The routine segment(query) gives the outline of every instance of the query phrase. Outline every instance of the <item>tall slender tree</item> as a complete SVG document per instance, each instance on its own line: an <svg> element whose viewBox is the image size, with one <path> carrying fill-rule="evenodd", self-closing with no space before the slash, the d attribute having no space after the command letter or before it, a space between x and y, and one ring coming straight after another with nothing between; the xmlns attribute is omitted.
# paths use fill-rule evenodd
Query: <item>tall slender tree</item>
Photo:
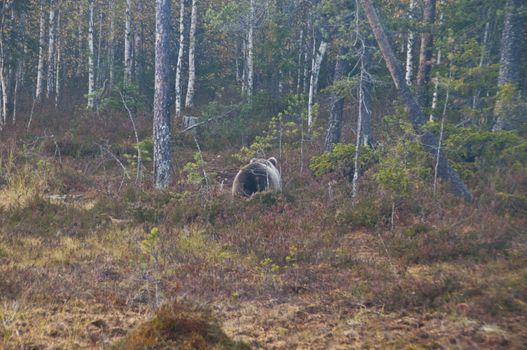
<svg viewBox="0 0 527 350"><path fill-rule="evenodd" d="M406 48L406 65L405 78L407 85L411 85L413 76L413 52L415 40L415 36L414 29L410 28L408 31L407 43ZM416 0L410 0L410 4L408 12L408 18L410 27L412 27L415 16Z"/></svg>
<svg viewBox="0 0 527 350"><path fill-rule="evenodd" d="M335 91L333 91L330 96L331 104L330 116L325 141L325 145L324 147L325 151L329 152L333 149L334 145L340 142L342 126L342 122L344 102L344 96ZM335 65L335 70L333 82L335 83L347 76L349 65L346 56L348 49L342 45L338 48L338 54Z"/></svg>
<svg viewBox="0 0 527 350"><path fill-rule="evenodd" d="M505 11L504 24L501 40L500 57L500 66L498 78L498 86L501 90L507 86L511 87L512 93L519 88L520 74L520 70L522 47L525 41L524 15L520 10L525 4L525 0L507 0ZM514 124L507 120L509 116L503 113L506 109L504 104L506 103L502 98L498 98L496 102L495 111L497 118L493 128L494 131L506 130L514 127Z"/></svg>
<svg viewBox="0 0 527 350"><path fill-rule="evenodd" d="M422 133L421 140L426 150L436 156L436 147L438 140L431 132L423 130L422 127L426 120L425 115L415 100L406 82L401 66L397 60L378 17L376 10L370 0L359 0L359 1L365 12L383 57L389 70L395 85L408 111L408 116L414 128L418 133ZM445 180L451 183L455 193L463 196L468 201L472 201L472 195L455 170L450 166L446 157L442 151L437 156L437 161L438 175Z"/></svg>
<svg viewBox="0 0 527 350"><path fill-rule="evenodd" d="M436 0L425 0L424 3L423 14L423 18L422 22L425 27L424 31L421 35L421 43L420 50L418 71L416 80L417 92L416 94L418 103L422 109L427 108L427 89L430 78L431 64L433 49L433 39L432 30L435 20L436 4Z"/></svg>
<svg viewBox="0 0 527 350"><path fill-rule="evenodd" d="M192 0L191 19L189 38L189 45L188 68L189 72L186 98L185 105L186 108L193 108L194 106L195 81L196 77L195 64L196 37L197 21L198 12L197 10L198 0Z"/></svg>
<svg viewBox="0 0 527 350"><path fill-rule="evenodd" d="M153 131L154 135L154 162L155 188L165 188L169 185L171 172L171 137L170 122L169 99L169 76L170 78L169 40L171 4L171 0L156 0L155 53L155 82L154 105Z"/></svg>
<svg viewBox="0 0 527 350"><path fill-rule="evenodd" d="M126 0L125 17L125 27L124 50L124 83L128 85L131 81L132 75L132 16L131 10L132 12L132 0Z"/></svg>
<svg viewBox="0 0 527 350"><path fill-rule="evenodd" d="M45 0L40 0L40 9L39 32L39 49L38 62L36 83L36 87L35 98L37 102L41 102L44 92L44 84L45 64L44 60L45 40L45 30L46 26L45 19L45 12L44 10Z"/></svg>
<svg viewBox="0 0 527 350"><path fill-rule="evenodd" d="M54 0L50 0L49 19L48 49L47 84L47 89L46 96L48 99L52 97L54 88L55 74L55 70L56 32L56 15L57 11L56 7L56 3Z"/></svg>
<svg viewBox="0 0 527 350"><path fill-rule="evenodd" d="M94 36L94 14L95 0L89 0L89 15L88 38L88 51L89 49L88 58L88 99L87 108L92 111L95 107L95 69L95 59Z"/></svg>
<svg viewBox="0 0 527 350"><path fill-rule="evenodd" d="M177 61L175 83L175 110L176 118L180 118L182 110L182 102L181 104L182 96L182 86L181 81L183 61L184 50L185 28L185 0L180 0L179 33L179 47Z"/></svg>

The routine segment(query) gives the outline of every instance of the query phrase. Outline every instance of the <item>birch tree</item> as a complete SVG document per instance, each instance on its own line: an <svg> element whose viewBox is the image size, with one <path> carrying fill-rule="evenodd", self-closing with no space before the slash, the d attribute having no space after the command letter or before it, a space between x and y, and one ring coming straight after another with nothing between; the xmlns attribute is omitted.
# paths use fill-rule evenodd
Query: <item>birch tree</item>
<svg viewBox="0 0 527 350"><path fill-rule="evenodd" d="M124 58L124 81L125 85L131 83L132 71L132 16L131 12L132 4L132 0L126 0L125 17L125 23Z"/></svg>
<svg viewBox="0 0 527 350"><path fill-rule="evenodd" d="M56 3L54 0L50 0L49 19L48 50L47 83L47 89L46 96L48 99L52 97L54 88L55 72L55 52L56 20Z"/></svg>
<svg viewBox="0 0 527 350"><path fill-rule="evenodd" d="M94 6L95 0L89 0L89 15L88 38L88 51L89 49L88 58L88 102L87 107L89 110L93 110L95 106L95 63L94 40Z"/></svg>
<svg viewBox="0 0 527 350"><path fill-rule="evenodd" d="M44 84L45 64L44 60L45 40L45 29L46 29L44 5L46 0L40 0L40 8L39 31L39 47L38 62L36 83L36 87L35 98L37 102L40 102L44 93Z"/></svg>
<svg viewBox="0 0 527 350"><path fill-rule="evenodd" d="M186 93L185 108L193 108L194 106L195 80L196 76L195 69L195 57L196 39L197 17L197 6L198 0L192 0L191 16L191 20L189 36L189 46L188 67L189 73L188 78L187 95Z"/></svg>
<svg viewBox="0 0 527 350"><path fill-rule="evenodd" d="M413 49L415 40L415 36L414 32L412 28L410 28L408 32L407 44L406 51L406 67L405 78L407 85L412 85L413 65ZM416 0L410 0L410 5L408 13L408 18L411 26L413 25L414 16L415 14Z"/></svg>
<svg viewBox="0 0 527 350"><path fill-rule="evenodd" d="M328 43L322 38L318 49L315 54L315 59L314 57L311 73L308 101L308 128L311 128L313 121L313 111L314 99L316 95L318 87L318 82L321 65L327 49Z"/></svg>
<svg viewBox="0 0 527 350"><path fill-rule="evenodd" d="M182 102L181 104L182 96L182 87L181 80L183 60L184 50L185 45L184 44L185 34L184 36L185 26L185 0L180 0L180 6L179 29L179 47L177 61L175 83L175 108L176 118L180 118L182 110Z"/></svg>
<svg viewBox="0 0 527 350"><path fill-rule="evenodd" d="M425 27L424 31L421 35L421 41L418 72L416 80L417 90L417 101L421 108L426 108L427 104L427 89L429 81L431 66L431 62L433 50L433 43L432 28L435 20L436 0L424 0L423 18L422 22Z"/></svg>
<svg viewBox="0 0 527 350"><path fill-rule="evenodd" d="M61 22L61 13L58 9L57 18L57 41L56 48L55 67L56 65L55 72L55 87L54 91L55 97L55 108L58 108L61 96L60 97L61 91L61 81L62 49L62 45Z"/></svg>
<svg viewBox="0 0 527 350"><path fill-rule="evenodd" d="M250 4L248 26L247 42L246 51L247 82L246 86L247 88L247 96L250 101L253 95L254 81L254 37L255 15L255 5L254 0L250 0Z"/></svg>
<svg viewBox="0 0 527 350"><path fill-rule="evenodd" d="M153 131L154 135L154 162L155 188L165 188L169 185L171 168L171 137L170 122L169 99L169 79L170 71L169 48L169 39L171 4L171 0L156 0L155 53L155 82L154 105Z"/></svg>
<svg viewBox="0 0 527 350"><path fill-rule="evenodd" d="M115 4L114 0L109 0L109 14L110 18L109 27L108 50L108 63L109 85L111 89L114 86L115 78L115 18Z"/></svg>
<svg viewBox="0 0 527 350"><path fill-rule="evenodd" d="M438 140L432 133L421 129L426 119L423 112L416 102L405 80L402 69L394 54L393 50L387 38L376 11L370 0L359 0L360 3L364 10L386 64L396 87L407 109L409 118L416 132L421 133L421 141L427 151L435 156L436 147ZM449 164L445 155L442 152L438 157L437 163L438 176L451 183L456 194L461 195L468 201L472 201L472 195L455 170Z"/></svg>

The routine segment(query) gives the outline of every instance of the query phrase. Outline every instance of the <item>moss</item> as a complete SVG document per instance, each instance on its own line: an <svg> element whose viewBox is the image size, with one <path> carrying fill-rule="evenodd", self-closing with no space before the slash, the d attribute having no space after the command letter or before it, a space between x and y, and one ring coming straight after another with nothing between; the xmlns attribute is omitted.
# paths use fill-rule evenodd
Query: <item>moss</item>
<svg viewBox="0 0 527 350"><path fill-rule="evenodd" d="M162 306L152 319L142 324L131 332L122 340L113 346L113 350L126 349L198 349L250 349L246 344L232 340L224 333L219 324L208 312L200 308L176 302L170 305Z"/></svg>

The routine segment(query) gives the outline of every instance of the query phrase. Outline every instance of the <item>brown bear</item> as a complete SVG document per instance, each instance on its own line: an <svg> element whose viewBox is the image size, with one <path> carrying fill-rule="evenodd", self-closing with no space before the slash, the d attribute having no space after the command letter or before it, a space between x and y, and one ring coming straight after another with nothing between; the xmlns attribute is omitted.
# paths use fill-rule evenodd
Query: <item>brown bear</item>
<svg viewBox="0 0 527 350"><path fill-rule="evenodd" d="M234 180L232 188L232 196L238 196L249 197L254 193L268 190L273 191L282 191L282 182L280 173L277 167L277 162L276 158L272 157L268 159L254 158L238 172Z"/></svg>

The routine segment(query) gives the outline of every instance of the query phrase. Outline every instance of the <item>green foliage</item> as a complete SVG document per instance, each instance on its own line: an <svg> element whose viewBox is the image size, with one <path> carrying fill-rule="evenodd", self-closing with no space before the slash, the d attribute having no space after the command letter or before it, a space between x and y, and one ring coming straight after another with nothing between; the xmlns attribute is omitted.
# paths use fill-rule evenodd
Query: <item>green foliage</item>
<svg viewBox="0 0 527 350"><path fill-rule="evenodd" d="M142 259L145 264L152 263L157 259L157 251L159 248L160 238L159 234L159 230L157 227L153 227L150 231L145 239L141 241L140 246L141 253L143 254Z"/></svg>
<svg viewBox="0 0 527 350"><path fill-rule="evenodd" d="M123 103L123 97L126 105L131 111L135 111L143 109L145 107L144 103L144 99L141 95L139 85L132 83L125 83L121 81L114 87L109 89L106 87L100 88L93 93L95 98L101 96L99 101L98 106L101 111L127 111Z"/></svg>
<svg viewBox="0 0 527 350"><path fill-rule="evenodd" d="M338 209L335 218L339 224L355 228L373 228L385 221L384 219L390 215L390 211L391 209L387 203L379 203L372 199L366 199L361 201L352 207L345 207Z"/></svg>
<svg viewBox="0 0 527 350"><path fill-rule="evenodd" d="M515 132L509 131L492 132L483 130L477 130L469 128L461 128L453 131L444 144L451 160L455 162L455 166L467 175L474 174L478 171L486 171L494 169L498 167L509 167L516 164L524 167L527 163L527 142Z"/></svg>
<svg viewBox="0 0 527 350"><path fill-rule="evenodd" d="M430 174L430 168L427 164L428 155L417 141L401 140L394 145L384 150L379 157L379 163L378 170L374 177L377 183L384 189L396 197L404 197L410 194L410 184L417 185Z"/></svg>
<svg viewBox="0 0 527 350"><path fill-rule="evenodd" d="M269 156L268 152L278 147L287 148L295 148L300 145L302 134L302 124L306 119L304 104L304 96L292 94L288 96L286 107L269 121L265 130L262 134L254 137L253 142L248 146L241 147L241 151L233 156L241 162L247 162L250 158L258 157L265 158ZM314 114L317 111L315 107Z"/></svg>
<svg viewBox="0 0 527 350"><path fill-rule="evenodd" d="M338 172L343 176L351 176L354 170L355 152L355 144L344 144L340 143L335 145L331 152L326 152L318 156L312 158L309 166L314 175L318 177L334 172ZM362 171L366 169L368 165L375 161L375 150L368 146L361 146L359 161L359 166Z"/></svg>
<svg viewBox="0 0 527 350"><path fill-rule="evenodd" d="M187 179L188 183L193 184L203 184L208 181L215 176L215 173L205 173L204 168L206 165L205 161L202 158L200 153L196 152L194 155L194 161L186 163L183 168L183 172L187 175Z"/></svg>
<svg viewBox="0 0 527 350"><path fill-rule="evenodd" d="M137 167L138 157L139 152L141 156L141 161L143 165L147 164L147 165L151 163L153 159L153 149L154 145L152 137L148 137L135 144L134 143L133 148L137 151L132 153L127 152L122 155L127 161L132 171L135 171Z"/></svg>

